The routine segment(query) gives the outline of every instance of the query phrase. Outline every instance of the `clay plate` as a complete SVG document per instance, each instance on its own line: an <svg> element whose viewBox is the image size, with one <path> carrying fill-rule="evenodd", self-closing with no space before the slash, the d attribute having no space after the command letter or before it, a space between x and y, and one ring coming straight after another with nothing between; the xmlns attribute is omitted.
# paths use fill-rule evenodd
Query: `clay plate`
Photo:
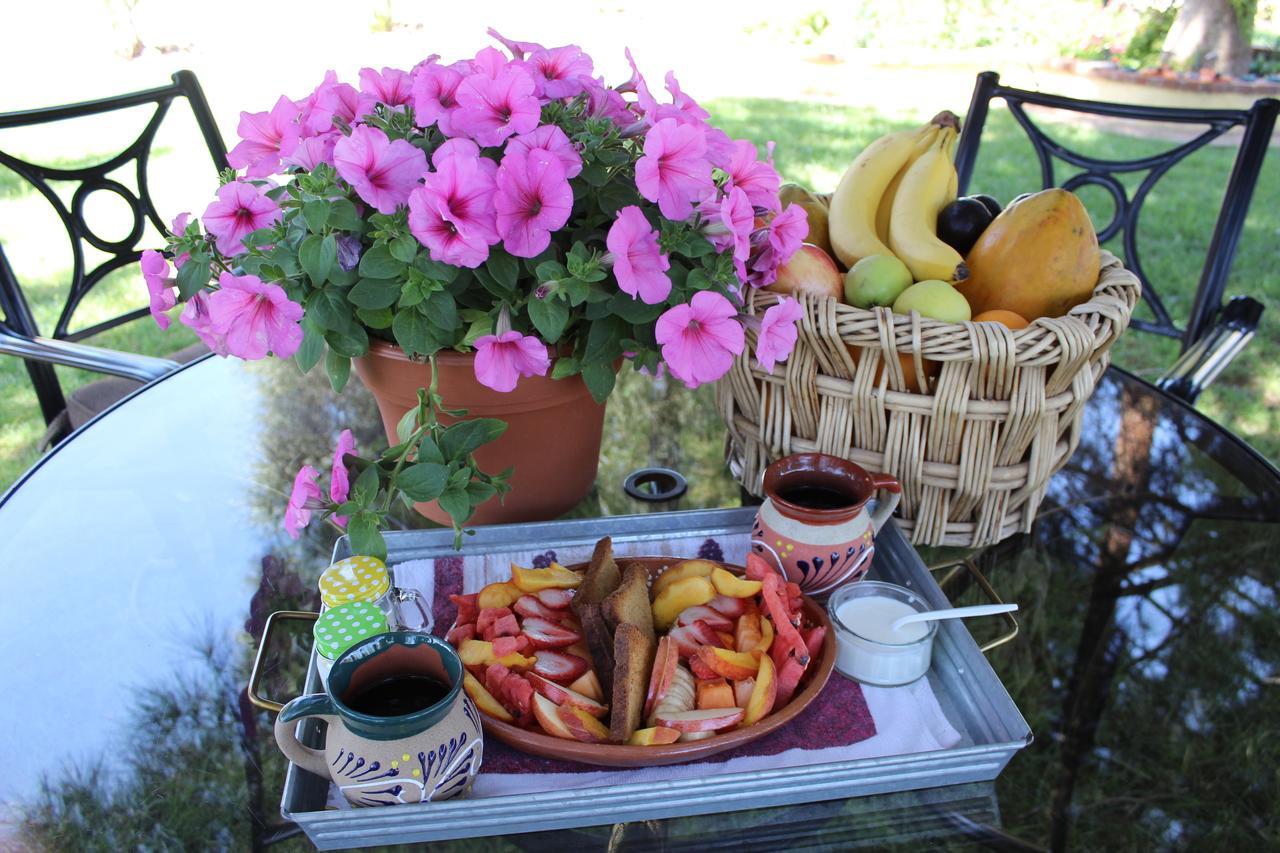
<svg viewBox="0 0 1280 853"><path fill-rule="evenodd" d="M697 741L656 746L593 744L569 740L525 729L495 720L481 713L485 734L514 748L537 756L611 767L638 767L674 764L707 757L753 741L785 725L798 714L819 694L831 675L836 658L835 633L823 608L804 595L802 606L810 624L825 626L826 631L820 656L807 670L800 688L784 708L772 712L761 721L747 728L730 731ZM685 559L673 557L618 557L618 564L639 563L646 565L652 578L667 566ZM737 575L743 575L744 568L729 564L717 563ZM588 564L580 563L567 567L580 573Z"/></svg>

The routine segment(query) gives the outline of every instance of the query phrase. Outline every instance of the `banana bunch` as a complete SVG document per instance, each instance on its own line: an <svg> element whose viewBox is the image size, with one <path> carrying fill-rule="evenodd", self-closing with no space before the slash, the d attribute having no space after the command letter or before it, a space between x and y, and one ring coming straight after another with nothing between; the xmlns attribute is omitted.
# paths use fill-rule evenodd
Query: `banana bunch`
<svg viewBox="0 0 1280 853"><path fill-rule="evenodd" d="M862 258L874 255L895 255L905 263L916 281L935 279L957 283L968 277L963 257L937 237L936 224L939 211L956 198L958 182L952 159L958 136L958 122L953 113L943 112L921 128L889 134L870 144L849 167L833 195L829 212L830 241L835 254L847 268Z"/></svg>

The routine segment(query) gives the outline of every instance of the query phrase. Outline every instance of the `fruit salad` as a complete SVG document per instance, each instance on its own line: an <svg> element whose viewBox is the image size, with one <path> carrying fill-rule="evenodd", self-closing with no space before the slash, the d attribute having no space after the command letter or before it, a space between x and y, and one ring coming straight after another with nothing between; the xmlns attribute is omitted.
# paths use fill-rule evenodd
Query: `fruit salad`
<svg viewBox="0 0 1280 853"><path fill-rule="evenodd" d="M459 611L446 639L456 647L465 666L464 688L480 710L493 719L568 740L653 746L696 740L754 725L791 700L810 664L820 656L826 628L809 623L802 611L800 590L755 554L749 555L744 577L718 563L699 559L675 561L651 578L647 567L622 558L614 565L610 548L598 546L590 568L580 573L556 564L542 570L513 566L510 580L488 585L477 593L451 596Z"/></svg>

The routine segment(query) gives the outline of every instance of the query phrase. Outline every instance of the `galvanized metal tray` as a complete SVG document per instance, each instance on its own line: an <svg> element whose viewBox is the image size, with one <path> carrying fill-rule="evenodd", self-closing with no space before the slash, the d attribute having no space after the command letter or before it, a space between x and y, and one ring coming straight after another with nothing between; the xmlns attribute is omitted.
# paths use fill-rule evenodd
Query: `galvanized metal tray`
<svg viewBox="0 0 1280 853"><path fill-rule="evenodd" d="M630 784L378 808L325 809L329 781L289 764L281 805L282 816L297 823L320 850L511 834L798 804L996 779L1016 751L1031 743L1031 730L961 620L941 621L928 678L940 705L962 739L955 747L931 752L719 775L658 783ZM715 537L748 533L755 509L748 507L477 528L466 544L468 554L515 552L529 547L587 545L609 534L617 544L696 536ZM936 581L892 522L877 537L877 555L871 576L913 588L937 608L950 606ZM452 555L452 530L391 533L387 537L389 563ZM321 746L320 723L308 718L299 724L299 737L306 745ZM306 692L319 691L313 657ZM345 537L335 547L334 560L350 555Z"/></svg>

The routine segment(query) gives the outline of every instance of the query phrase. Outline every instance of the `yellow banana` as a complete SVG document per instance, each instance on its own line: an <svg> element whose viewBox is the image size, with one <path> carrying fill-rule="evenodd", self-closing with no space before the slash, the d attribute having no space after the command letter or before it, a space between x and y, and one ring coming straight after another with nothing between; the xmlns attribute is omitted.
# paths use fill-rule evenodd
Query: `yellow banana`
<svg viewBox="0 0 1280 853"><path fill-rule="evenodd" d="M955 171L951 156L956 138L955 130L946 127L939 135L933 146L912 165L904 176L893 203L889 236L892 250L908 267L916 281L937 279L954 283L962 281L969 276L962 255L936 237L936 225L938 212L955 198Z"/></svg>
<svg viewBox="0 0 1280 853"><path fill-rule="evenodd" d="M933 145L941 128L934 124L930 124L926 132L917 141L906 161L886 188L877 208L876 219L876 228L877 236L884 245L889 246L890 219L893 200L904 176L912 164Z"/></svg>
<svg viewBox="0 0 1280 853"><path fill-rule="evenodd" d="M891 254L890 249L878 238L876 230L876 211L887 186L909 157L916 143L929 130L930 124L917 129L895 132L877 139L864 149L847 169L832 197L829 210L829 231L833 250L842 263L849 267L864 257L880 254Z"/></svg>

